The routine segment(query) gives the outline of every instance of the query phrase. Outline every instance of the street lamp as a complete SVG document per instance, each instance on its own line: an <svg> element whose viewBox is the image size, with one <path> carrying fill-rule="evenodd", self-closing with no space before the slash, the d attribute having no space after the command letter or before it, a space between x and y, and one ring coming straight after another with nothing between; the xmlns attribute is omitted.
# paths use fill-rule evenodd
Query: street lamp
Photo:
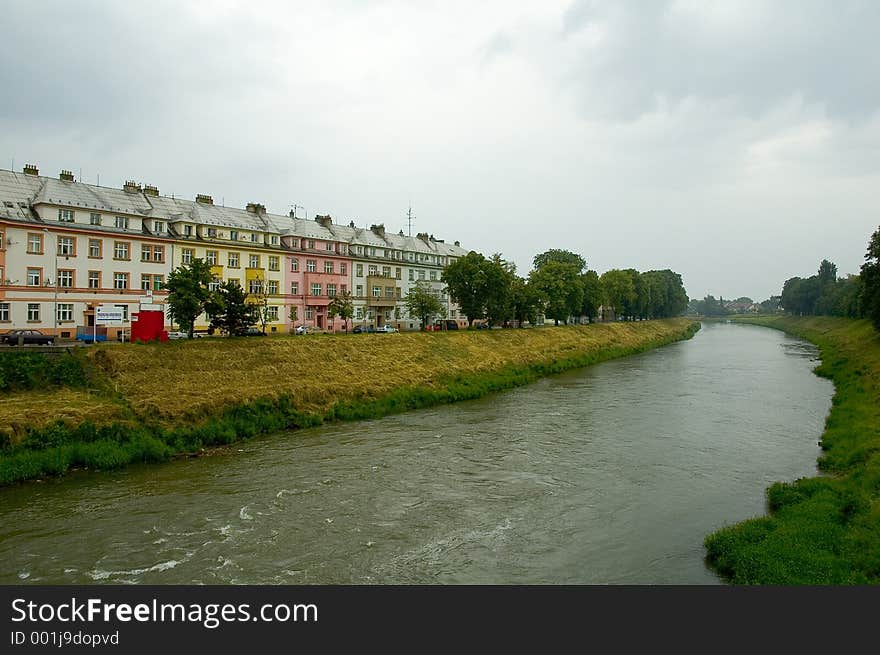
<svg viewBox="0 0 880 655"><path fill-rule="evenodd" d="M57 337L57 324L58 318L57 314L58 300L58 240L56 234L55 245L55 255L54 276L53 281L54 293L53 316L53 336ZM47 228L43 228L43 233L50 234L49 230Z"/></svg>

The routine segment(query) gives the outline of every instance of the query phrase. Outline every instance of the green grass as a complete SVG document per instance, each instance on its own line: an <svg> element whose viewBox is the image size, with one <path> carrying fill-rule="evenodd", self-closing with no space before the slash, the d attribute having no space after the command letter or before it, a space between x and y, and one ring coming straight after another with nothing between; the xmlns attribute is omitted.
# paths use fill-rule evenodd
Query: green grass
<svg viewBox="0 0 880 655"><path fill-rule="evenodd" d="M693 336L700 324L682 319L616 326L591 326L528 331L512 335L471 333L456 338L435 340L433 335L411 335L413 339L397 341L379 340L361 342L365 349L374 343L384 357L393 358L394 352L421 338L426 348L445 353L453 362L468 360L469 366L447 366L443 375L428 367L431 362L421 361L422 371L432 373L428 383L393 385L376 394L361 385L362 375L350 389L339 383L320 405L289 391L273 395L255 396L252 388L248 398L236 404L222 403L195 422L190 415L177 414L177 419L131 411L136 420L106 423L61 421L32 427L15 443L0 444L0 486L50 475L59 475L72 468L109 469L137 462L164 461L176 455L197 453L206 448L225 445L257 435L320 425L325 422L374 418L418 408L471 399L530 383L543 376L639 352ZM323 339L322 349L357 347L358 337L347 336L334 343ZM461 357L475 351L494 362L492 367L477 367L471 357ZM197 375L199 369L180 368L180 357L176 357L177 375ZM223 384L234 386L237 373L228 369ZM103 370L113 379L113 375L102 355ZM136 351L134 356L143 357L145 352L155 358L155 351ZM298 347L305 340L293 336L292 346ZM206 384L202 395L209 397L213 387ZM272 385L263 385L264 394L272 390ZM406 353L400 352L397 359L406 361ZM164 364L159 361L152 366L160 370ZM285 349L285 343L271 347ZM146 358L141 365L150 366Z"/></svg>
<svg viewBox="0 0 880 655"><path fill-rule="evenodd" d="M769 515L728 526L706 537L707 562L726 579L737 584L880 584L880 337L868 321L826 317L793 317L775 316L736 320L780 329L813 342L820 348L822 363L815 372L832 380L836 389L821 442L823 452L818 461L824 476L771 485L766 492Z"/></svg>

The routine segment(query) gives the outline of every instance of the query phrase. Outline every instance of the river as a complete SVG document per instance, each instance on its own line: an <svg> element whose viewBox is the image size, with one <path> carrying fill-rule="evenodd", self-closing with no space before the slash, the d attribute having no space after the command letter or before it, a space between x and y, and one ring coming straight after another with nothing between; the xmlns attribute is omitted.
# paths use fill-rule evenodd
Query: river
<svg viewBox="0 0 880 655"><path fill-rule="evenodd" d="M818 356L812 345L768 328L707 322L692 340L557 376L493 397L367 421L340 424L253 439L211 456L103 473L74 473L64 478L0 489L0 583L283 584L472 583L719 584L721 580L704 565L703 537L721 526L765 513L763 491L770 482L815 475L818 444L834 387L811 373Z"/></svg>

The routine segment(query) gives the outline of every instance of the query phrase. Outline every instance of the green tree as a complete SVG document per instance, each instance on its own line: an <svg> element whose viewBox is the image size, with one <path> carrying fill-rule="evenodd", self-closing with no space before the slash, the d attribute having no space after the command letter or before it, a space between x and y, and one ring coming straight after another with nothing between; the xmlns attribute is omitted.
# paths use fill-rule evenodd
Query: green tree
<svg viewBox="0 0 880 655"><path fill-rule="evenodd" d="M536 270L551 262L556 262L573 265L579 273L586 269L586 262L582 256L576 253L567 250L559 249L551 249L535 256L533 260L533 266Z"/></svg>
<svg viewBox="0 0 880 655"><path fill-rule="evenodd" d="M880 330L880 228L879 226L870 239L865 257L865 262L861 268L861 306L865 314L872 322L877 330Z"/></svg>
<svg viewBox="0 0 880 655"><path fill-rule="evenodd" d="M524 327L524 323L534 324L542 308L542 300L540 292L531 284L524 279L517 276L514 280L511 287L511 300L512 316L517 322L520 328Z"/></svg>
<svg viewBox="0 0 880 655"><path fill-rule="evenodd" d="M602 288L599 276L597 272L593 270L589 270L581 275L581 283L583 290L583 303L581 313L589 318L590 322L594 322L598 316L600 308L602 304Z"/></svg>
<svg viewBox="0 0 880 655"><path fill-rule="evenodd" d="M353 317L354 313L353 296L347 289L338 293L331 301L328 306L328 315L331 320L336 316L340 316L343 321L345 330L348 331L349 320Z"/></svg>
<svg viewBox="0 0 880 655"><path fill-rule="evenodd" d="M558 326L560 320L567 324L569 317L580 314L583 304L584 291L580 274L581 272L575 264L558 261L549 261L530 273L529 283L533 286L543 299L545 316L553 319Z"/></svg>
<svg viewBox="0 0 880 655"><path fill-rule="evenodd" d="M422 329L429 325L433 317L442 314L444 309L442 304L439 299L435 296L431 287L426 281L418 281L407 293L404 300L404 304L410 316L419 318L422 323Z"/></svg>
<svg viewBox="0 0 880 655"><path fill-rule="evenodd" d="M212 293L211 297L204 308L211 321L211 326L230 336L234 336L258 321L258 306L254 303L249 301L248 295L238 282L229 280L220 284L218 289Z"/></svg>
<svg viewBox="0 0 880 655"><path fill-rule="evenodd" d="M169 293L167 299L168 308L167 313L172 323L177 323L192 339L194 323L197 317L202 314L211 295L209 287L213 280L210 264L201 259L193 259L191 263L182 265L171 272L163 286Z"/></svg>
<svg viewBox="0 0 880 655"><path fill-rule="evenodd" d="M612 314L627 316L629 308L636 302L636 293L633 278L629 270L612 269L604 273L600 278L603 294L603 305L611 310Z"/></svg>
<svg viewBox="0 0 880 655"><path fill-rule="evenodd" d="M470 326L476 319L485 317L490 307L494 318L509 312L509 288L513 277L505 267L506 263L497 254L491 259L487 259L482 255L473 251L444 268L441 279L447 286L447 290L452 300L458 304L462 313L466 316Z"/></svg>
<svg viewBox="0 0 880 655"><path fill-rule="evenodd" d="M516 280L515 265L502 259L500 254L496 253L484 266L486 277L487 294L485 311L487 320L490 325L497 325L501 324L513 317L513 286Z"/></svg>

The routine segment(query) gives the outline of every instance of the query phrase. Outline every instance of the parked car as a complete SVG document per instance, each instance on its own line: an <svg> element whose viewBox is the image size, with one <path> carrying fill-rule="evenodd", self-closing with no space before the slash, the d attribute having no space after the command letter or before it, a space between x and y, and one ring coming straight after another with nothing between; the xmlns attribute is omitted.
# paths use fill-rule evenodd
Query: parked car
<svg viewBox="0 0 880 655"><path fill-rule="evenodd" d="M179 331L168 332L168 339L184 339L188 338L188 333Z"/></svg>
<svg viewBox="0 0 880 655"><path fill-rule="evenodd" d="M256 327L248 327L248 328L241 330L237 332L237 336L266 336L266 333Z"/></svg>
<svg viewBox="0 0 880 655"><path fill-rule="evenodd" d="M52 345L54 342L54 337L50 335L44 335L41 331L34 329L16 329L8 332L2 335L2 342L11 345L18 345L20 338L25 345Z"/></svg>
<svg viewBox="0 0 880 655"><path fill-rule="evenodd" d="M477 330L484 329L489 329L490 327L488 323L486 322L480 322L474 324L474 329L479 329Z"/></svg>
<svg viewBox="0 0 880 655"><path fill-rule="evenodd" d="M365 333L372 333L377 332L373 325L368 325L364 326L362 325L358 325L353 328L352 333L356 334Z"/></svg>
<svg viewBox="0 0 880 655"><path fill-rule="evenodd" d="M305 335L309 333L309 329L308 326L304 325L299 325L295 330L295 334L300 335Z"/></svg>
<svg viewBox="0 0 880 655"><path fill-rule="evenodd" d="M398 332L397 328L389 324L386 324L379 327L374 330L378 333L394 333Z"/></svg>

